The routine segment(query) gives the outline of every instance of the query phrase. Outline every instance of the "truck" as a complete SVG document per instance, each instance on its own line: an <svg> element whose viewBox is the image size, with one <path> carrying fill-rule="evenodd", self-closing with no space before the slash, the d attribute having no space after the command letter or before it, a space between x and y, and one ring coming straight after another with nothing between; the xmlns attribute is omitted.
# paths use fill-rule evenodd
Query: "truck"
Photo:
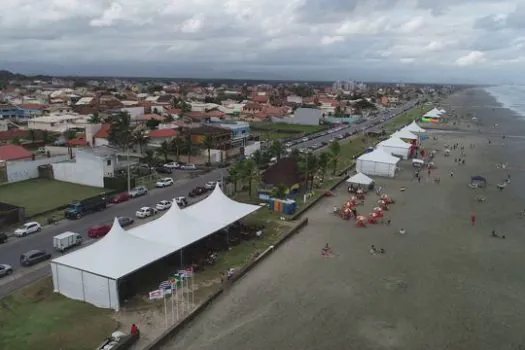
<svg viewBox="0 0 525 350"><path fill-rule="evenodd" d="M53 237L53 246L57 251L62 252L74 247L78 246L82 244L83 240L82 236L77 233L69 231L62 233Z"/></svg>
<svg viewBox="0 0 525 350"><path fill-rule="evenodd" d="M87 199L74 201L66 208L65 213L65 217L68 219L79 219L83 216L89 213L106 209L107 205L107 199L103 194L98 196L92 197Z"/></svg>

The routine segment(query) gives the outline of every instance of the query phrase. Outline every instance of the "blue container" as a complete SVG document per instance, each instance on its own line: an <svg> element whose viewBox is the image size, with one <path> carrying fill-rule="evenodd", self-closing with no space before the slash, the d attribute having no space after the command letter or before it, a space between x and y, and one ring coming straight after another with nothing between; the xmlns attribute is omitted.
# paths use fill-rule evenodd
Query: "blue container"
<svg viewBox="0 0 525 350"><path fill-rule="evenodd" d="M289 200L282 201L284 206L283 212L288 215L293 215L295 212L297 208L297 204L296 201L287 199Z"/></svg>

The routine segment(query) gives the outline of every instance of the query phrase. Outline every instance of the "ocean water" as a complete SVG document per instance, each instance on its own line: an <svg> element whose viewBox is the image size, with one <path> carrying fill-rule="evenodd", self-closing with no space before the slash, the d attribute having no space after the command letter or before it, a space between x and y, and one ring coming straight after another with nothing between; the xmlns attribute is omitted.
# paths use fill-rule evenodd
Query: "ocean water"
<svg viewBox="0 0 525 350"><path fill-rule="evenodd" d="M519 85L506 85L502 86L497 86L489 87L485 88L486 91L495 98L496 98L498 102L502 104L504 108L507 108L513 111L519 115L525 118L525 86Z"/></svg>

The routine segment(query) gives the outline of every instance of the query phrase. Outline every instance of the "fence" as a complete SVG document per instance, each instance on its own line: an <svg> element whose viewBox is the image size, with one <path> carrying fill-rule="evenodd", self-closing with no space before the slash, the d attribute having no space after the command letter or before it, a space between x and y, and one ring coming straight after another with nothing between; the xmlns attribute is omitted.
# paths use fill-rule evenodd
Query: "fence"
<svg viewBox="0 0 525 350"><path fill-rule="evenodd" d="M39 166L63 161L69 159L69 155L64 155L60 156L25 161L7 162L6 168L7 174L7 181L10 183L23 181L39 177L39 173L38 168Z"/></svg>

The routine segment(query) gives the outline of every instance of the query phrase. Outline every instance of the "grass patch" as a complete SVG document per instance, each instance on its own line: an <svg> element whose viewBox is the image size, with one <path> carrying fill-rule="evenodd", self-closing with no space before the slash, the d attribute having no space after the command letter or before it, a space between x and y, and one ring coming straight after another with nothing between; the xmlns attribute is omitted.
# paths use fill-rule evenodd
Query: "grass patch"
<svg viewBox="0 0 525 350"><path fill-rule="evenodd" d="M275 123L262 122L258 123L254 123L250 124L251 128L256 131L268 131L290 133L312 133L317 132L328 129L330 127L326 125L307 125L297 124L279 123Z"/></svg>
<svg viewBox="0 0 525 350"><path fill-rule="evenodd" d="M391 120L386 123L384 129L388 132L392 132L409 123L419 118L429 111L433 108L433 106L423 105L422 106L418 106L402 114Z"/></svg>
<svg viewBox="0 0 525 350"><path fill-rule="evenodd" d="M31 216L37 213L46 211L67 204L73 200L87 198L105 192L105 189L46 179L35 179L3 185L0 186L0 197L2 201L26 208L26 216Z"/></svg>
<svg viewBox="0 0 525 350"><path fill-rule="evenodd" d="M56 349L67 350L94 349L117 328L117 322L112 319L110 311L97 308L86 303L71 300L52 292L53 288L51 278L45 278L14 294L0 301L0 349L19 350L43 350Z"/></svg>

